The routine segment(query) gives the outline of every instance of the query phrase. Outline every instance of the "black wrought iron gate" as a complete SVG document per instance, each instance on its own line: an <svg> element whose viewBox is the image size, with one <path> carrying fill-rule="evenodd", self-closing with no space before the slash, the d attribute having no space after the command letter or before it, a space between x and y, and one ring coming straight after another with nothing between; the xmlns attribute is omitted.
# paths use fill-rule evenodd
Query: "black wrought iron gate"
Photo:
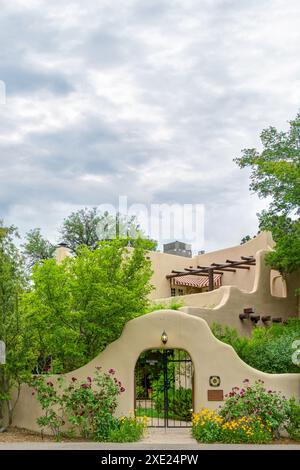
<svg viewBox="0 0 300 470"><path fill-rule="evenodd" d="M142 354L137 362L135 370L135 412L136 416L148 416L148 425L152 427L190 427L193 407L193 365L189 356L185 351L176 349L166 349L162 350L153 350L147 351Z"/></svg>

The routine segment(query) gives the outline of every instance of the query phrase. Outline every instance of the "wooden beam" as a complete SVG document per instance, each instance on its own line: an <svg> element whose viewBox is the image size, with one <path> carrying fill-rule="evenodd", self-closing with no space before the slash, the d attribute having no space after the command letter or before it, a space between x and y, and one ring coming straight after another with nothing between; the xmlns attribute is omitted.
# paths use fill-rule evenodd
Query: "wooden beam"
<svg viewBox="0 0 300 470"><path fill-rule="evenodd" d="M196 270L196 271L189 268L184 268L186 272L172 270L172 273L176 275L175 278L178 274L178 276L190 274L190 275L201 276L208 276L208 270L199 272L199 270ZM217 274L222 274L224 273L220 270L213 269L214 273ZM170 276L168 277L172 277L174 276Z"/></svg>
<svg viewBox="0 0 300 470"><path fill-rule="evenodd" d="M213 291L214 289L214 271L213 269L209 269L208 274L209 287L209 291Z"/></svg>
<svg viewBox="0 0 300 470"><path fill-rule="evenodd" d="M222 267L222 265L218 263L212 263L213 264L210 266L215 266L221 270L223 271L232 272L236 272L236 269L232 268L228 268Z"/></svg>
<svg viewBox="0 0 300 470"><path fill-rule="evenodd" d="M166 276L167 279L170 279L174 277L180 276L184 276L189 274L198 275L204 275L204 273L211 273L211 271L217 272L227 272L225 271L232 272L236 272L236 268L239 269L244 269L249 270L251 266L255 266L256 262L255 258L247 257L244 261L228 260L223 264L219 263L213 263L209 266L197 266L197 269L191 268L185 268L184 271L177 271L173 270L171 274Z"/></svg>
<svg viewBox="0 0 300 470"><path fill-rule="evenodd" d="M194 271L174 271L173 269L172 274L166 276L167 279L171 279L175 277L190 275L191 274L196 275L200 275L202 274L201 270L197 269ZM204 271L204 273L206 272L208 271Z"/></svg>
<svg viewBox="0 0 300 470"><path fill-rule="evenodd" d="M227 263L231 264L232 266L235 265L233 266L244 265L250 265L255 264L255 259L246 261L230 260L227 259L226 262Z"/></svg>
<svg viewBox="0 0 300 470"><path fill-rule="evenodd" d="M198 266L199 269L206 269L207 271L212 268L215 270L215 269L219 269L219 271L222 270L220 271L236 272L236 270L231 268L223 268L222 265L215 264L211 264L213 265L206 267L202 267Z"/></svg>
<svg viewBox="0 0 300 470"><path fill-rule="evenodd" d="M248 265L239 265L233 264L230 266L234 266L235 269L244 269L249 270L250 268L250 266Z"/></svg>

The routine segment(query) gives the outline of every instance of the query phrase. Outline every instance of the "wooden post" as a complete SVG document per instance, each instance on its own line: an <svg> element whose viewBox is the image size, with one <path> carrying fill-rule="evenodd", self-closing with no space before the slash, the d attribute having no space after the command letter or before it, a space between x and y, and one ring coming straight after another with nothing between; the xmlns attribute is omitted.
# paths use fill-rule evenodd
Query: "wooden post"
<svg viewBox="0 0 300 470"><path fill-rule="evenodd" d="M214 289L214 270L212 269L208 269L208 275L209 287L209 291L213 291Z"/></svg>

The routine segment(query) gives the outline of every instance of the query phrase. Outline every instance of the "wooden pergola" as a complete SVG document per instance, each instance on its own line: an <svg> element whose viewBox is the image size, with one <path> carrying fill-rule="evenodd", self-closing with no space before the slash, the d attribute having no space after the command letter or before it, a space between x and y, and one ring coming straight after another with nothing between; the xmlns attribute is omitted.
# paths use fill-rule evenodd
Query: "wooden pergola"
<svg viewBox="0 0 300 470"><path fill-rule="evenodd" d="M241 256L239 260L231 260L227 259L225 263L213 263L209 266L197 266L197 268L184 268L184 271L180 271L172 270L171 274L167 275L166 278L172 280L173 278L180 277L188 275L203 276L208 276L208 290L210 291L214 290L214 274L221 274L224 272L236 272L237 269L244 269L249 270L251 266L256 266L256 259L252 256Z"/></svg>

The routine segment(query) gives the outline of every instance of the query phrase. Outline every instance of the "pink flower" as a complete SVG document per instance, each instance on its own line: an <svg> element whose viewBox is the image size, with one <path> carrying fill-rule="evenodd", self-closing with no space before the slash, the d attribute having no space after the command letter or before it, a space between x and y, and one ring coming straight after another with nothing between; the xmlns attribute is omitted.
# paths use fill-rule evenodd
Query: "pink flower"
<svg viewBox="0 0 300 470"><path fill-rule="evenodd" d="M120 392L125 392L125 388L123 386L120 388Z"/></svg>
<svg viewBox="0 0 300 470"><path fill-rule="evenodd" d="M108 372L110 373L108 374L114 375L115 374L115 370L111 368L111 370L110 368Z"/></svg>
<svg viewBox="0 0 300 470"><path fill-rule="evenodd" d="M85 383L80 386L85 389L89 388L89 385Z"/></svg>
<svg viewBox="0 0 300 470"><path fill-rule="evenodd" d="M91 377L87 377L88 382L92 383L90 382L92 382L92 378Z"/></svg>

